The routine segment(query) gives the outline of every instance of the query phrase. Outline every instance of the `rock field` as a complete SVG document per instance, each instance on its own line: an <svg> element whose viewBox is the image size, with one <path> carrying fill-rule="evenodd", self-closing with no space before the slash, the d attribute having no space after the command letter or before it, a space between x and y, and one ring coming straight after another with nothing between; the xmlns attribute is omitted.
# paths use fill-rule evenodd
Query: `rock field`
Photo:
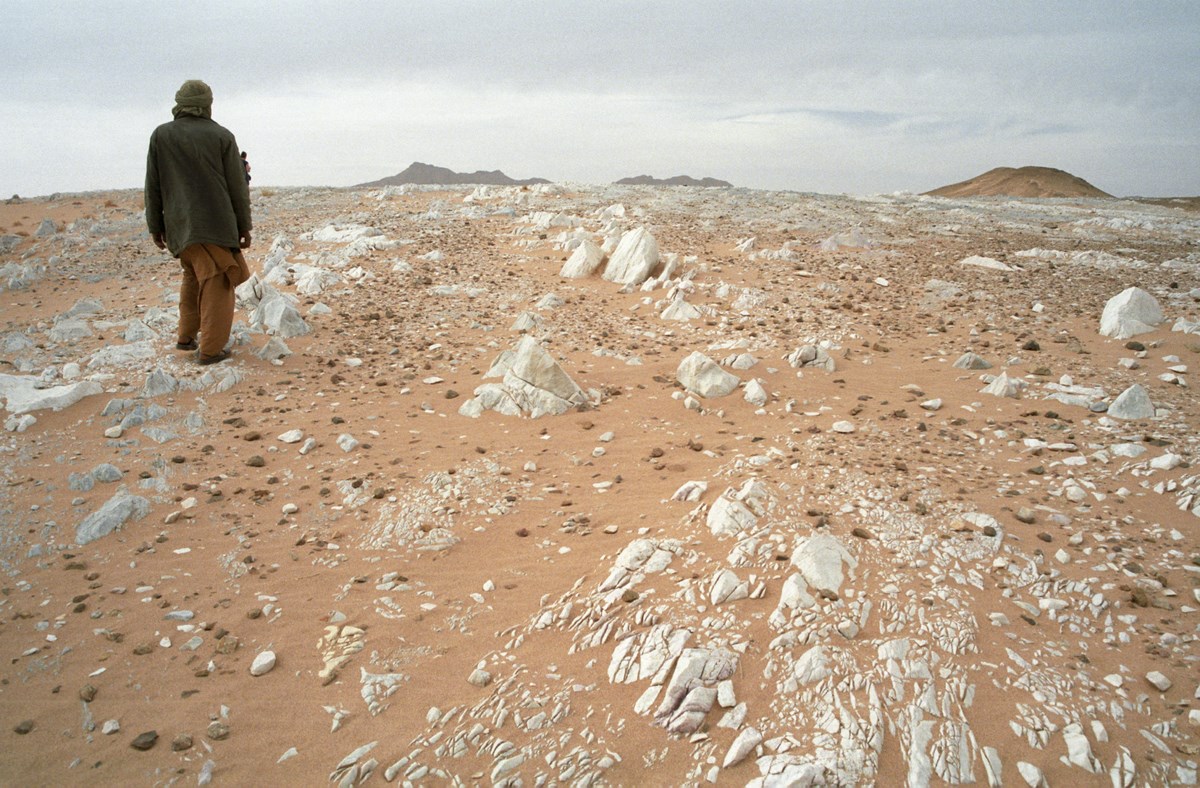
<svg viewBox="0 0 1200 788"><path fill-rule="evenodd" d="M1200 748L1200 405L1190 390L1200 358L1200 214L1160 201L828 196L743 189L552 186L254 190L253 279L240 288L233 360L204 368L175 348L178 264L149 243L137 190L55 196L0 204L0 783L16 785L865 785L1196 785Z"/></svg>

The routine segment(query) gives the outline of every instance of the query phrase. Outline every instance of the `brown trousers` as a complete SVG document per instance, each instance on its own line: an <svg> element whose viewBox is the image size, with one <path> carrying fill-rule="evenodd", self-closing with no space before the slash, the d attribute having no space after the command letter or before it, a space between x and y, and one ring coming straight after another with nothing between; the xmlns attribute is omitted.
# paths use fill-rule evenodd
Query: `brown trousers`
<svg viewBox="0 0 1200 788"><path fill-rule="evenodd" d="M199 336L199 351L202 356L215 356L222 352L230 336L235 304L235 288L249 277L248 267L241 252L209 244L192 244L179 253L183 276L180 290L178 342L185 344Z"/></svg>

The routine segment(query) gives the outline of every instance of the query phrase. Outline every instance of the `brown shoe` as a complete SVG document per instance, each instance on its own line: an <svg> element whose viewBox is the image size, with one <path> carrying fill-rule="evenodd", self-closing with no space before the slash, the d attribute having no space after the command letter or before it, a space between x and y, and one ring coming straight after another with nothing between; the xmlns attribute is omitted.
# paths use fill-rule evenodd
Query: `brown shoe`
<svg viewBox="0 0 1200 788"><path fill-rule="evenodd" d="M213 356L199 355L198 362L201 365L209 365L222 362L230 358L233 354L227 350Z"/></svg>
<svg viewBox="0 0 1200 788"><path fill-rule="evenodd" d="M190 351L198 349L198 343L194 338L186 342L177 342L176 349L180 351Z"/></svg>

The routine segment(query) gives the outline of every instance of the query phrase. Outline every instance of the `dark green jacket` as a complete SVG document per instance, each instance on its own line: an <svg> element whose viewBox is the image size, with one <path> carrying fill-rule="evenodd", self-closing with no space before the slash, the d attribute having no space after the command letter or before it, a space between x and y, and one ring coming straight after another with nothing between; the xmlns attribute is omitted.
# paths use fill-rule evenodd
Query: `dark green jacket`
<svg viewBox="0 0 1200 788"><path fill-rule="evenodd" d="M238 249L240 236L252 229L250 202L244 168L234 134L210 119L188 115L183 115L155 129L150 138L145 185L145 202L147 226L151 234L164 232L168 250L176 257L191 244L208 243L232 249Z"/></svg>

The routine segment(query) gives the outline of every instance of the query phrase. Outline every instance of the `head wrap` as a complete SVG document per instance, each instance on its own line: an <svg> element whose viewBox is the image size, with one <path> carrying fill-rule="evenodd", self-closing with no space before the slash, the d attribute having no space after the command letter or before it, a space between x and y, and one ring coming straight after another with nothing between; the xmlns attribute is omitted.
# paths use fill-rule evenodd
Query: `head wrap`
<svg viewBox="0 0 1200 788"><path fill-rule="evenodd" d="M207 118L211 118L211 108L213 97L211 89L207 84L200 80L186 80L175 94L175 105L172 111L173 116L177 118L182 115L189 115Z"/></svg>

